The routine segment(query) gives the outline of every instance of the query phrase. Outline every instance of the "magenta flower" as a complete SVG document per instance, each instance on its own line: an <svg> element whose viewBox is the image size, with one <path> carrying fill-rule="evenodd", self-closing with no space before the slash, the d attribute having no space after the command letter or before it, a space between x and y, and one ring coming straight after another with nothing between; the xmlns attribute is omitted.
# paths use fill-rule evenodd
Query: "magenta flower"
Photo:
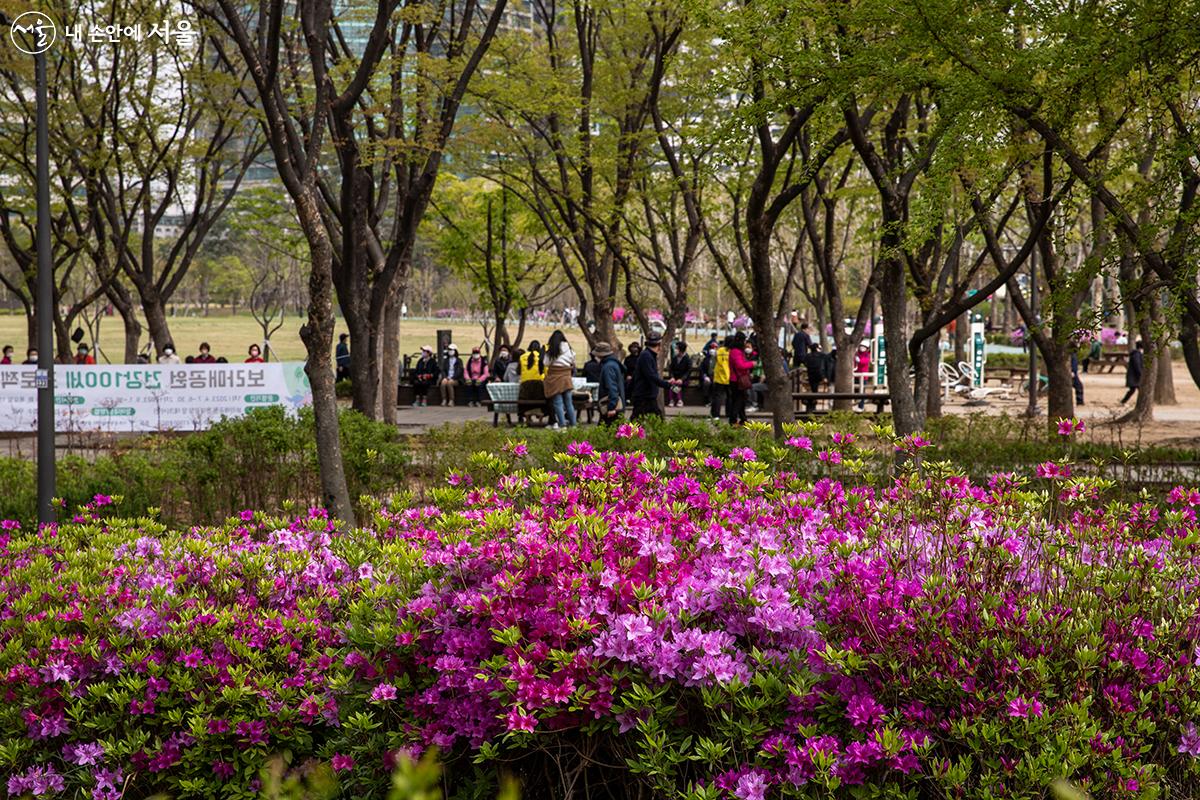
<svg viewBox="0 0 1200 800"><path fill-rule="evenodd" d="M1028 702L1023 696L1018 696L1008 703L1007 710L1008 717L1015 718L1041 717L1043 709L1042 704L1036 699Z"/></svg>
<svg viewBox="0 0 1200 800"><path fill-rule="evenodd" d="M1190 755L1194 758L1200 758L1200 733L1198 733L1194 723L1189 722L1185 727L1179 743L1176 748L1180 754Z"/></svg>
<svg viewBox="0 0 1200 800"><path fill-rule="evenodd" d="M371 694L372 701L377 702L383 702L396 699L397 695L397 690L394 685L387 683L380 683L374 689Z"/></svg>
<svg viewBox="0 0 1200 800"><path fill-rule="evenodd" d="M506 719L508 731L533 731L537 724L537 719L527 714L518 708L515 708L508 712Z"/></svg>
<svg viewBox="0 0 1200 800"><path fill-rule="evenodd" d="M739 448L734 448L730 453L731 458L739 459L745 462L755 461L757 457L753 449L746 447Z"/></svg>
<svg viewBox="0 0 1200 800"><path fill-rule="evenodd" d="M847 717L855 727L862 728L870 727L882 721L887 710L869 694L857 694L850 699L847 705Z"/></svg>
<svg viewBox="0 0 1200 800"><path fill-rule="evenodd" d="M788 438L785 442L786 445L800 450L811 451L813 447L812 441L809 437L801 436L794 436Z"/></svg>
<svg viewBox="0 0 1200 800"><path fill-rule="evenodd" d="M338 753L332 756L331 761L331 765L334 770L339 772L352 770L355 763L351 756Z"/></svg>
<svg viewBox="0 0 1200 800"><path fill-rule="evenodd" d="M589 441L584 440L582 441L574 441L568 444L567 451L570 455L582 457L592 455L595 450Z"/></svg>
<svg viewBox="0 0 1200 800"><path fill-rule="evenodd" d="M1065 464L1061 465L1051 461L1048 461L1038 465L1035 471L1036 476L1040 478L1057 479L1068 479L1071 475L1071 469L1069 465Z"/></svg>

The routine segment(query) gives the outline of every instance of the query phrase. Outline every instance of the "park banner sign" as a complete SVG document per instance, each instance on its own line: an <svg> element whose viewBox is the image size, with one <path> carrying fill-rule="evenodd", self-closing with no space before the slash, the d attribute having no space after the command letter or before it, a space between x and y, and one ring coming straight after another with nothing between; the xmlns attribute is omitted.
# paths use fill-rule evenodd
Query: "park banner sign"
<svg viewBox="0 0 1200 800"><path fill-rule="evenodd" d="M311 388L302 362L275 362L247 364L181 364L55 365L56 429L61 432L84 431L141 432L202 430L224 417L240 417L251 409L279 405L293 413L312 402ZM37 414L36 366L0 366L0 432L29 432L36 430Z"/></svg>

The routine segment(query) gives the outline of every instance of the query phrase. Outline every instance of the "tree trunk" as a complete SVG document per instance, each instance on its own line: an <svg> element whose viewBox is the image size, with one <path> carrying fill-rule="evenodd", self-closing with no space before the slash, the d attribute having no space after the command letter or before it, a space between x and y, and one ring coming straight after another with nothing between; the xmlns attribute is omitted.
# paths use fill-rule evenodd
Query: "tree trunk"
<svg viewBox="0 0 1200 800"><path fill-rule="evenodd" d="M335 320L333 309L332 270L332 247L319 212L315 189L310 183L306 185L309 195L304 203L297 203L297 213L309 244L312 262L309 280L309 295L308 318L299 330L306 349L305 369L312 389L319 471L323 505L334 516L348 525L354 525L354 517L343 465L334 374L330 366Z"/></svg>
<svg viewBox="0 0 1200 800"><path fill-rule="evenodd" d="M752 282L752 317L759 341L759 355L762 360L767 388L766 404L772 415L773 433L776 438L783 438L783 425L794 421L794 412L789 383L783 361L783 355L775 344L775 337L779 322L776 316L776 304L779 300L774 291L769 253L770 243L770 230L765 230L758 220L748 220ZM785 284L783 291L788 292Z"/></svg>
<svg viewBox="0 0 1200 800"><path fill-rule="evenodd" d="M1075 412L1073 379L1070 364L1070 346L1056 342L1051 345L1040 349L1045 365L1048 381L1046 397L1047 401L1047 426L1052 435L1056 432L1059 419L1073 419Z"/></svg>
<svg viewBox="0 0 1200 800"><path fill-rule="evenodd" d="M882 250L886 253L881 284L881 306L887 355L886 370L892 409L894 430L897 435L903 436L919 431L924 425L919 415L910 375L907 352L908 338L906 329L907 311L907 292L904 261L897 255L902 242L888 240L895 237L885 234Z"/></svg>
<svg viewBox="0 0 1200 800"><path fill-rule="evenodd" d="M956 322L954 338L954 354L955 364L961 363L967 360L967 345L970 329L970 320L971 312L965 312L959 316Z"/></svg>
<svg viewBox="0 0 1200 800"><path fill-rule="evenodd" d="M1153 386L1154 402L1159 405L1176 405L1177 401L1173 378L1172 356L1170 344L1170 337L1168 334L1155 350L1157 364L1155 382ZM1155 321L1154 329L1159 330L1165 327L1165 317L1159 297L1156 293L1151 300L1152 315Z"/></svg>
<svg viewBox="0 0 1200 800"><path fill-rule="evenodd" d="M72 342L70 338L70 332L68 324L59 314L55 314L53 325L55 335L56 351L55 360L59 363L65 364L73 362Z"/></svg>
<svg viewBox="0 0 1200 800"><path fill-rule="evenodd" d="M398 286L387 305L384 324L385 334L383 344L383 361L381 373L380 397L382 410L381 419L390 424L395 424L397 420L397 388L399 381L400 337L401 314L400 309L405 292Z"/></svg>
<svg viewBox="0 0 1200 800"><path fill-rule="evenodd" d="M1194 384L1200 389L1200 341L1198 341L1198 327L1196 322L1185 308L1180 336L1185 364Z"/></svg>
<svg viewBox="0 0 1200 800"><path fill-rule="evenodd" d="M1139 387L1136 397L1135 408L1117 421L1122 422L1146 423L1153 420L1155 393L1159 363L1157 356L1157 349L1153 344L1153 324L1150 314L1142 307L1131 312L1141 317L1136 328L1140 333L1140 337L1145 345L1144 365ZM1138 302L1139 306L1145 306L1144 302Z"/></svg>
<svg viewBox="0 0 1200 800"><path fill-rule="evenodd" d="M106 291L107 297L122 319L124 334L124 363L131 364L137 363L140 346L140 339L143 329L136 315L136 311L133 299L126 288L117 281L113 281Z"/></svg>
<svg viewBox="0 0 1200 800"><path fill-rule="evenodd" d="M142 307L146 318L147 327L154 347L156 356L162 356L163 348L170 344L174 344L171 336L165 307L160 297L149 291L144 293L139 290Z"/></svg>
<svg viewBox="0 0 1200 800"><path fill-rule="evenodd" d="M847 336L847 342L843 345L839 345L835 358L835 370L833 388L835 393L845 393L854 391L854 377L853 372L854 368L855 348L851 346ZM833 400L833 406L834 410L850 410L852 403L847 400Z"/></svg>
<svg viewBox="0 0 1200 800"><path fill-rule="evenodd" d="M938 366L941 360L940 339L940 334L927 339L922 345L922 361L917 381L918 387L925 399L923 418L927 419L942 416L942 401L941 386L938 378Z"/></svg>

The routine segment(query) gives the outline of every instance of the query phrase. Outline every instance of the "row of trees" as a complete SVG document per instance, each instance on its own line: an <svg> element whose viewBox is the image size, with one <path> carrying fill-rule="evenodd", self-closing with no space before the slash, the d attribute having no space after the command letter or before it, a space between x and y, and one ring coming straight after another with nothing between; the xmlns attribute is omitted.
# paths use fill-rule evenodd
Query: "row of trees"
<svg viewBox="0 0 1200 800"><path fill-rule="evenodd" d="M938 343L947 325L1003 290L1012 299L1048 369L1050 419L1074 414L1069 361L1082 332L1116 319L1150 343L1148 386L1179 336L1193 378L1199 380L1196 193L1200 183L1200 95L1196 87L1200 0L1047 5L934 0L832 4L794 0L386 0L334 9L331 0L193 0L183 11L202 21L198 43L79 43L54 51L55 260L60 286L60 336L100 297L122 312L131 349L144 319L156 344L170 339L164 306L196 262L241 256L248 241L304 264L306 317L300 333L308 351L326 502L343 516L350 509L340 458L330 360L335 309L340 307L355 344L353 406L374 418L393 418L401 305L421 252L455 268L494 315L496 341L519 338L524 312L554 297L571 297L588 340L617 342L612 311L621 305L646 329L651 308L660 308L670 337L706 291L713 305L742 309L769 340L794 306L832 324L840 382L850 380L849 357L875 313L883 316L895 425L900 434L918 430L938 408ZM0 228L14 263L3 282L32 312L31 147L28 64L3 62L6 163ZM180 12L167 0L94 0L56 10L61 20L126 22ZM243 201L242 177L267 164L286 193L289 225L263 225L271 209ZM778 430L792 410L780 354L763 348L770 405ZM153 234L171 208L183 208L178 235L166 244ZM1155 394L1142 391L1134 416L1149 415ZM263 228L294 231L287 244L262 236ZM1040 307L1027 294L1033 281L1043 291Z"/></svg>

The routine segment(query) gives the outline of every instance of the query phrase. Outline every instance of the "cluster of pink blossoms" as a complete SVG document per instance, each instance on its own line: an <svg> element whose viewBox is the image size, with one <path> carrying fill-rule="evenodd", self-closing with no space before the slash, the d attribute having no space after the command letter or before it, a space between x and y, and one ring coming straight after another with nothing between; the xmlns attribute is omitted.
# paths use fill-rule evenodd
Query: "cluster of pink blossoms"
<svg viewBox="0 0 1200 800"><path fill-rule="evenodd" d="M340 532L321 510L290 522L246 514L222 528L170 533L143 521L91 518L36 533L8 524L0 553L0 734L24 745L6 784L9 795L119 797L123 791L221 794L226 784L249 785L271 752L330 763L351 796L376 797L397 757L435 747L464 763L486 748L511 763L586 743L596 763L637 765L628 777L669 794L694 786L736 798L801 797L866 783L933 795L1030 796L1049 784L1041 754L1050 746L1067 746L1073 781L1096 796L1121 796L1198 777L1200 702L1200 491L1179 488L1160 503L1106 504L1090 492L1065 491L1050 501L1012 475L996 475L985 487L948 473L871 486L800 477L800 460L838 463L855 438L846 434L818 447L807 437L719 454L679 452L670 459L648 459L635 450L645 431L629 428L626 453L572 443L554 471L522 468L525 446L512 443L497 474L464 474L434 493L439 503L384 508L365 529ZM1050 464L1039 472L1074 487L1065 465ZM898 446L912 454L929 443L912 436Z"/></svg>

